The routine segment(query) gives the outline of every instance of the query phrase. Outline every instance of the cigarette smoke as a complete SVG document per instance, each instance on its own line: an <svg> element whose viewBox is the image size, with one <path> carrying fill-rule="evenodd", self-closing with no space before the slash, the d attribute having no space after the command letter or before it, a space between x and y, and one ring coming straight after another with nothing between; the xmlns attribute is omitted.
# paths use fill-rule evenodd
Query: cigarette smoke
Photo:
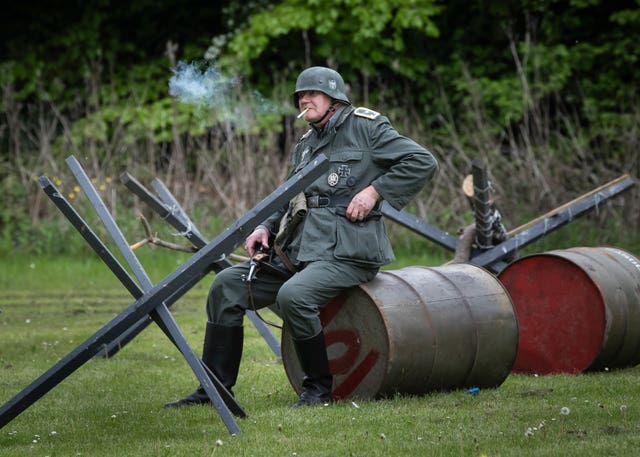
<svg viewBox="0 0 640 457"><path fill-rule="evenodd" d="M240 79L224 76L212 65L204 60L190 63L180 61L175 69L170 70L174 73L169 82L169 94L182 102L196 107L196 115L204 118L230 121L239 126L248 126L255 121L256 115L267 115L275 113L285 113L287 108L273 103L257 91L251 91L242 87Z"/></svg>
<svg viewBox="0 0 640 457"><path fill-rule="evenodd" d="M172 69L173 75L169 81L169 94L182 102L204 108L220 107L224 107L229 105L233 88L239 85L239 81L222 76L213 66L208 66L202 62L194 62L190 64L180 61L175 69Z"/></svg>

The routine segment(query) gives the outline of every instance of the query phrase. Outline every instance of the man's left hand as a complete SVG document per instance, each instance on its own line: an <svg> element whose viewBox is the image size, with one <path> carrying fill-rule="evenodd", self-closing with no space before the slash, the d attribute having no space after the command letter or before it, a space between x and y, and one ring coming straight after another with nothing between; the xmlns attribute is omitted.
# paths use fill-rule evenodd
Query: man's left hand
<svg viewBox="0 0 640 457"><path fill-rule="evenodd" d="M377 203L379 198L379 194L372 185L370 185L354 196L346 210L346 216L350 221L355 222L364 220Z"/></svg>

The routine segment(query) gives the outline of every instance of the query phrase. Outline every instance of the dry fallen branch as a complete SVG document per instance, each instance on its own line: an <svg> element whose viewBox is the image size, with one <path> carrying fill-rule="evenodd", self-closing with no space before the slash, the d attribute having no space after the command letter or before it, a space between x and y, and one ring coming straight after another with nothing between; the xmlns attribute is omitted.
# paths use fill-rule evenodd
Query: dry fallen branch
<svg viewBox="0 0 640 457"><path fill-rule="evenodd" d="M157 233L152 233L150 225L144 215L140 214L140 219L147 237L129 247L134 250L149 243L170 249L185 252L193 253L198 250L193 246L187 246L169 242L163 240L157 237Z"/></svg>
<svg viewBox="0 0 640 457"><path fill-rule="evenodd" d="M239 255L231 253L228 257L232 260L234 261L241 262L245 262L250 260L250 258L246 256Z"/></svg>
<svg viewBox="0 0 640 457"><path fill-rule="evenodd" d="M133 251L149 243L162 247L183 252L187 252L192 253L197 252L198 249L194 246L187 246L165 241L157 237L157 232L153 233L152 232L150 225L144 215L140 214L140 219L144 229L146 237L138 242L130 246ZM228 257L231 260L238 262L244 262L250 260L249 257L244 256L231 253Z"/></svg>

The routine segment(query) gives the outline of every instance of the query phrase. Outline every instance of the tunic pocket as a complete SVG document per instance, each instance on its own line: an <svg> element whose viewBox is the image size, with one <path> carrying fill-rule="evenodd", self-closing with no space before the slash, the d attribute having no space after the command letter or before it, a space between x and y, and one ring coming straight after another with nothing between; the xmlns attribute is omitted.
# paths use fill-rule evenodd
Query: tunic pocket
<svg viewBox="0 0 640 457"><path fill-rule="evenodd" d="M336 184L338 188L352 188L357 185L362 178L364 173L366 164L363 162L364 152L361 150L348 150L333 154L330 158L332 165L331 174L335 176L338 180Z"/></svg>
<svg viewBox="0 0 640 457"><path fill-rule="evenodd" d="M385 263L384 255L381 249L381 243L385 238L381 231L383 227L379 222L374 220L370 221L353 223L342 217L337 219L336 230L336 244L334 252L334 257L339 260L355 261L376 266Z"/></svg>

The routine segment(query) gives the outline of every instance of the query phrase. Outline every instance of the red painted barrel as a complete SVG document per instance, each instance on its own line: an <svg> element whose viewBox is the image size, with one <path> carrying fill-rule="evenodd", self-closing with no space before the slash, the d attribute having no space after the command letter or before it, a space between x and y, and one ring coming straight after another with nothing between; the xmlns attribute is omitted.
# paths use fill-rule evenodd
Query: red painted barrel
<svg viewBox="0 0 640 457"><path fill-rule="evenodd" d="M513 372L542 374L559 373L576 373L588 370L634 366L640 363L640 261L628 252L614 247L578 247L565 250L558 250L523 257L510 264L499 274L499 278L509 292L516 310L520 332L520 337L517 356L513 368Z"/></svg>
<svg viewBox="0 0 640 457"><path fill-rule="evenodd" d="M334 399L384 397L395 393L422 394L432 391L471 387L489 388L499 386L509 374L515 357L518 337L517 322L511 300L501 283L485 269L469 264L454 264L438 267L409 267L398 270L382 271L369 283L349 289L328 304L321 314L331 369L334 379ZM301 393L303 376L289 333L284 329L282 337L282 354L285 371L295 391Z"/></svg>

